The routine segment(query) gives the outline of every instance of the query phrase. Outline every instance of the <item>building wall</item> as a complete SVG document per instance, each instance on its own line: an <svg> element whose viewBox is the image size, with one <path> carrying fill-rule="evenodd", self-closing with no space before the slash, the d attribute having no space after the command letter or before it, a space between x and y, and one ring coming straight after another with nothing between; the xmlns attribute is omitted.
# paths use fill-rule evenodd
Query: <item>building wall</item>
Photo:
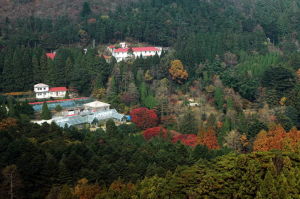
<svg viewBox="0 0 300 199"><path fill-rule="evenodd" d="M55 92L49 92L49 97L59 98L64 97L65 97L66 93L66 91L59 91Z"/></svg>
<svg viewBox="0 0 300 199"><path fill-rule="evenodd" d="M56 98L61 98L65 97L66 93L66 91L51 92L47 91L49 92L36 92L36 98L39 99L46 99L51 97Z"/></svg>
<svg viewBox="0 0 300 199"><path fill-rule="evenodd" d="M35 85L34 90L34 92L48 92L49 90L49 86L40 86L36 87Z"/></svg>
<svg viewBox="0 0 300 199"><path fill-rule="evenodd" d="M50 98L48 90L47 92L36 92L36 98L39 99L43 99Z"/></svg>
<svg viewBox="0 0 300 199"><path fill-rule="evenodd" d="M133 52L134 56L136 57L140 57L140 56L144 57L153 56L157 53L160 57L162 51L161 50L159 51L145 51ZM123 60L125 60L129 57L127 52L113 52L112 55L113 56L116 58L117 62L119 62Z"/></svg>

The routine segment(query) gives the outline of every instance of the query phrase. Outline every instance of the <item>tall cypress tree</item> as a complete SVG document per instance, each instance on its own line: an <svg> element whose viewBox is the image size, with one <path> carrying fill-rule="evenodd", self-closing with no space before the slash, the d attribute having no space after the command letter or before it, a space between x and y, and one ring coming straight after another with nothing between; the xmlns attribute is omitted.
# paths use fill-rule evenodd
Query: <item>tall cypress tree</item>
<svg viewBox="0 0 300 199"><path fill-rule="evenodd" d="M86 17L91 14L91 11L90 6L88 2L84 2L83 5L82 10L80 14L81 17Z"/></svg>
<svg viewBox="0 0 300 199"><path fill-rule="evenodd" d="M51 113L49 109L48 110L48 106L47 103L43 103L41 117L42 119L47 120L51 119Z"/></svg>
<svg viewBox="0 0 300 199"><path fill-rule="evenodd" d="M32 59L33 75L33 79L34 83L39 83L43 82L42 79L42 72L43 72L40 64L38 59L36 55L33 55Z"/></svg>
<svg viewBox="0 0 300 199"><path fill-rule="evenodd" d="M180 132L184 134L197 134L199 129L198 130L198 125L196 120L194 112L190 109L185 113L185 114L182 119L180 123L179 128Z"/></svg>
<svg viewBox="0 0 300 199"><path fill-rule="evenodd" d="M33 78L32 57L32 50L29 48L25 48L23 52L22 63L22 75L24 84L23 85L22 90L31 90L33 85L34 80Z"/></svg>
<svg viewBox="0 0 300 199"><path fill-rule="evenodd" d="M48 65L48 60L46 56L44 55L46 54L43 54L40 59L40 60L39 64L40 62L41 74L41 82L45 82L44 83L49 82L45 80L48 78L49 71L48 73L49 68Z"/></svg>

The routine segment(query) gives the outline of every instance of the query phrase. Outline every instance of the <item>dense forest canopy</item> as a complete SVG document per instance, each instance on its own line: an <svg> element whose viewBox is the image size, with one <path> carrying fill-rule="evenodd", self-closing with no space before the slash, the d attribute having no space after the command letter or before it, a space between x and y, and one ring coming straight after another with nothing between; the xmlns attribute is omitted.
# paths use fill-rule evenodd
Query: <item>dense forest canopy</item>
<svg viewBox="0 0 300 199"><path fill-rule="evenodd" d="M35 1L5 1L0 9L0 193L4 198L45 199L176 198L295 198L299 197L300 85L300 2L295 0L152 0L111 2L81 1L67 2L58 0L53 2L47 0ZM130 116L132 123L116 124L112 119L96 125L96 130L87 125L80 128L70 127L60 128L55 123L38 125L29 122L35 118L48 119L54 114L62 111L62 106L50 111L45 102L41 113L33 111L27 100L35 100L30 93L36 83L43 83L53 86L64 86L77 91L79 96L91 97L108 103L116 110ZM106 49L108 45L118 45L125 40L129 45L129 50L136 46L164 46L162 54L149 57L135 57L126 61L117 62ZM17 93L29 93L27 98L14 98ZM46 54L55 52L55 56L48 58Z"/></svg>

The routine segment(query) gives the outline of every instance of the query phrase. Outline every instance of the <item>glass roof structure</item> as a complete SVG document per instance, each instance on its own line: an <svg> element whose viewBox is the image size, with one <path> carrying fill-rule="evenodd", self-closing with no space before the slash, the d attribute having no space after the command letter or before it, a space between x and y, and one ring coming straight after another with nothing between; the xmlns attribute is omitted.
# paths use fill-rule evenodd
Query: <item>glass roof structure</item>
<svg viewBox="0 0 300 199"><path fill-rule="evenodd" d="M52 121L56 123L57 125L61 127L70 126L88 123L89 124L90 124L96 121L106 120L110 119L114 119L120 121L124 120L126 119L125 115L118 113L115 109L111 109L109 110L97 112L87 112L87 111L78 115L65 117L60 117L52 118Z"/></svg>

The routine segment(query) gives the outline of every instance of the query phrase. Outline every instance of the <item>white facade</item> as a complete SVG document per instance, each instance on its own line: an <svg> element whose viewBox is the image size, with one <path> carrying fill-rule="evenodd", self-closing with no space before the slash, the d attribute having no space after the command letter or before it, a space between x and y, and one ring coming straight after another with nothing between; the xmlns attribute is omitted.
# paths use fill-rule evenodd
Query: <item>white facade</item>
<svg viewBox="0 0 300 199"><path fill-rule="evenodd" d="M34 91L36 94L36 98L39 99L43 99L50 98L49 93L49 86L45 84L41 83L34 85Z"/></svg>
<svg viewBox="0 0 300 199"><path fill-rule="evenodd" d="M37 99L47 99L52 97L53 98L61 98L65 97L67 90L67 88L65 87L59 87L49 88L49 86L45 84L41 83L34 85L34 90Z"/></svg>
<svg viewBox="0 0 300 199"><path fill-rule="evenodd" d="M126 43L124 42L122 43L120 43L121 48L115 48L115 46L109 46L108 48L109 50L116 59L117 62L124 61L125 61L130 58L145 57L153 56L157 54L159 56L160 56L162 52L162 48L160 47L136 47L128 48ZM132 49L132 54L127 52L131 49Z"/></svg>

